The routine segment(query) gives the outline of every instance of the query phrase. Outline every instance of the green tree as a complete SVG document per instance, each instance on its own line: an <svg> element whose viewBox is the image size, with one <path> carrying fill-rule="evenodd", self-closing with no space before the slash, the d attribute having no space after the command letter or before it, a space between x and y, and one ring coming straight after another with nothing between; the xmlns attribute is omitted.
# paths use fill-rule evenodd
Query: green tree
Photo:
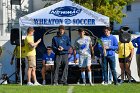
<svg viewBox="0 0 140 93"><path fill-rule="evenodd" d="M122 11L124 7L125 6L129 4L135 0L74 0L75 2L87 8L102 14L107 16L109 17L111 22L117 21L116 22L120 23L122 22L122 18L127 16L126 15L126 13L125 15Z"/></svg>

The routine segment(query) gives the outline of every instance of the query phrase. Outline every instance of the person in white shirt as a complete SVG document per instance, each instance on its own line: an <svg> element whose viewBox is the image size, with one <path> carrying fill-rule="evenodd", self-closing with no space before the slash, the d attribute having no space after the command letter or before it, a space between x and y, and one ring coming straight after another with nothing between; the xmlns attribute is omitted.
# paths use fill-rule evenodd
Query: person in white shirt
<svg viewBox="0 0 140 93"><path fill-rule="evenodd" d="M79 57L79 66L81 69L81 73L83 81L83 82L86 86L85 70L85 68L87 68L88 76L90 85L94 85L92 84L92 80L91 65L91 61L93 53L93 49L91 39L90 37L85 35L85 33L84 29L79 29L78 32L80 37L78 37L77 41L76 39L74 46L75 44L75 49L77 50L74 52L76 55L76 51L78 52L80 56Z"/></svg>

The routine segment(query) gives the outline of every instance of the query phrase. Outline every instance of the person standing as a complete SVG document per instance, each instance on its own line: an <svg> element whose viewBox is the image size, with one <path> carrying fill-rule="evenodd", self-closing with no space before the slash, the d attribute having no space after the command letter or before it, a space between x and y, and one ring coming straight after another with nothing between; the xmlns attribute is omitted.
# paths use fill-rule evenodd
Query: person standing
<svg viewBox="0 0 140 93"><path fill-rule="evenodd" d="M51 46L47 46L47 53L43 54L42 63L43 64L42 71L42 76L43 80L42 84L45 85L46 85L45 75L46 71L50 70L51 72L53 70L54 66L53 67L55 56L55 55L52 50L52 47Z"/></svg>
<svg viewBox="0 0 140 93"><path fill-rule="evenodd" d="M137 65L138 75L140 79L140 36L132 40L133 45L136 49L137 47L136 55L136 59Z"/></svg>
<svg viewBox="0 0 140 93"><path fill-rule="evenodd" d="M69 48L71 45L70 46L70 41L69 37L65 34L65 27L62 25L60 25L59 28L59 30L56 36L53 37L52 42L52 47L53 51L55 54L56 55L54 65L54 82L53 80L54 85L58 85L58 80L59 70L60 64L62 67L62 72L63 70L61 81L62 84L63 82L63 85L68 85L67 83L68 67L68 52Z"/></svg>
<svg viewBox="0 0 140 93"><path fill-rule="evenodd" d="M128 82L131 83L131 72L130 67L131 61L133 57L134 53L134 47L131 41L128 43L123 43L119 42L118 54L119 56L119 62L121 70L121 79L120 83L123 83L124 82L124 78L125 72L125 70L128 78Z"/></svg>
<svg viewBox="0 0 140 93"><path fill-rule="evenodd" d="M84 84L86 85L86 82L85 71L87 67L88 76L90 85L94 85L92 83L92 79L91 66L91 62L92 56L90 55L93 55L93 49L91 39L90 37L85 35L85 33L84 29L79 29L78 32L80 37L77 38L74 45L75 45L75 47L76 51L74 53L75 55L77 50L78 54L79 52L79 66L81 69L81 73L82 79Z"/></svg>
<svg viewBox="0 0 140 93"><path fill-rule="evenodd" d="M111 35L111 28L109 27L105 27L104 30L104 34L101 38L101 40L102 44L99 44L99 48L101 52L103 51L102 55L103 61L102 66L103 64L104 76L104 85L108 85L108 64L109 64L111 72L113 77L114 85L118 85L118 83L116 71L115 66L116 66L115 57L115 52L118 48L118 42L115 36Z"/></svg>
<svg viewBox="0 0 140 93"><path fill-rule="evenodd" d="M13 53L10 64L13 65L14 59L15 57L16 63L16 82L17 84L19 79L20 73L19 75L20 69L20 46L17 46L16 44L16 46ZM24 83L25 69L25 61L26 56L25 52L26 54L25 47L24 45L21 45L21 61L22 75L22 82ZM23 40L23 42L24 42L24 41Z"/></svg>
<svg viewBox="0 0 140 93"><path fill-rule="evenodd" d="M27 77L28 75L27 81L27 85L41 85L37 82L36 75L36 49L35 49L37 46L41 41L41 39L40 39L36 42L35 43L33 37L34 31L35 30L31 27L30 26L27 30L27 35L25 39L25 44L26 54L28 62L28 68ZM35 84L31 83L31 76L34 82L34 83Z"/></svg>

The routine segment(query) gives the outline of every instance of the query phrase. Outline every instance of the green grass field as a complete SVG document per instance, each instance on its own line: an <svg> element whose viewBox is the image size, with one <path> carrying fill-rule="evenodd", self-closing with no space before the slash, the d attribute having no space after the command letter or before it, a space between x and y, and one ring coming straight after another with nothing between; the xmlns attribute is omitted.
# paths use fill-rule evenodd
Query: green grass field
<svg viewBox="0 0 140 93"><path fill-rule="evenodd" d="M22 85L24 86L14 84L4 85L0 85L0 93L140 93L140 83L135 83L127 84L129 83L125 83L123 84L118 86L112 85L114 84L106 86L99 84L97 84L93 86L86 85L88 86L77 85L61 86L63 85L55 86L48 85L44 86L32 86Z"/></svg>

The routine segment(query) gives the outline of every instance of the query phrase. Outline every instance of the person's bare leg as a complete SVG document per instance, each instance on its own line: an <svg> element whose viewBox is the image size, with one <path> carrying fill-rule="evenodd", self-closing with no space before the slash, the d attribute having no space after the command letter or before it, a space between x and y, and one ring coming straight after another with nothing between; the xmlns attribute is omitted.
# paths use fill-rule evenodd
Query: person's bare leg
<svg viewBox="0 0 140 93"><path fill-rule="evenodd" d="M31 83L32 76L31 72L32 73L33 68L31 67L29 67L27 73L27 85L33 85L33 83Z"/></svg>
<svg viewBox="0 0 140 93"><path fill-rule="evenodd" d="M45 66L43 66L42 71L42 79L45 80L45 76L46 70Z"/></svg>
<svg viewBox="0 0 140 93"><path fill-rule="evenodd" d="M34 66L32 71L33 81L36 82L37 82L36 75L36 68Z"/></svg>
<svg viewBox="0 0 140 93"><path fill-rule="evenodd" d="M121 73L121 79L120 83L123 83L124 81L124 73L125 75L124 68L124 63L120 63Z"/></svg>
<svg viewBox="0 0 140 93"><path fill-rule="evenodd" d="M125 67L126 66L127 77L128 75L128 80L131 80L131 72L130 67L130 63L126 63Z"/></svg>
<svg viewBox="0 0 140 93"><path fill-rule="evenodd" d="M124 70L124 63L120 63L121 73L121 79L124 80L124 73L125 75Z"/></svg>
<svg viewBox="0 0 140 93"><path fill-rule="evenodd" d="M32 68L28 68L27 76L28 80L27 78L28 82L31 82L31 76Z"/></svg>

